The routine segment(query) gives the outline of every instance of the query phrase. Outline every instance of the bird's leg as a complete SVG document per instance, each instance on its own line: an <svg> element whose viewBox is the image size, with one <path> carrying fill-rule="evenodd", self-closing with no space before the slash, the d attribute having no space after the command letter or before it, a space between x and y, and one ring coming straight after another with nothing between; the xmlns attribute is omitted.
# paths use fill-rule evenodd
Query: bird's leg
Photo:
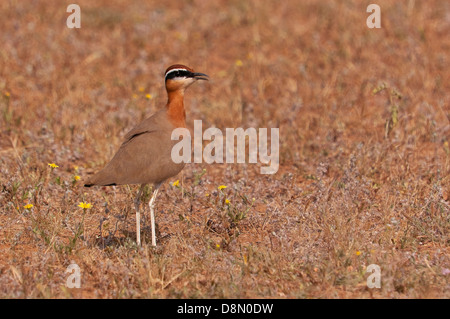
<svg viewBox="0 0 450 319"><path fill-rule="evenodd" d="M140 234L140 213L139 209L140 203L140 198L145 185L146 184L142 184L140 187L140 188L134 202L135 206L136 214L136 242L139 247L141 245Z"/></svg>
<svg viewBox="0 0 450 319"><path fill-rule="evenodd" d="M149 202L150 212L151 223L152 237L152 246L156 247L156 233L155 224L154 205L155 201L160 185L161 187L161 182L160 184L155 184L152 196Z"/></svg>

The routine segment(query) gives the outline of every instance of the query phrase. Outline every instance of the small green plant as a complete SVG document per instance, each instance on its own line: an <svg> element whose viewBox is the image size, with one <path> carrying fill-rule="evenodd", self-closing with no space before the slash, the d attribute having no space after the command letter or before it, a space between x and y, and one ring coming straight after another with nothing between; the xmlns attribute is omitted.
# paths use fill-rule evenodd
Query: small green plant
<svg viewBox="0 0 450 319"><path fill-rule="evenodd" d="M236 205L229 200L225 199L224 203L226 206L227 215L228 215L231 225L236 226L243 220L247 217L247 214L252 207L255 201L255 199L250 200L244 195L239 195L242 201L242 205Z"/></svg>
<svg viewBox="0 0 450 319"><path fill-rule="evenodd" d="M236 238L238 238L241 232L239 226L243 220L245 220L249 211L253 206L255 199L249 200L246 195L240 194L236 192L233 197L237 199L241 199L241 201L237 200L232 200L228 190L226 192L227 186L221 184L218 188L218 193L215 199L211 199L217 209L221 212L222 222L221 222L223 231L221 233L222 237L222 241L220 245L216 247L216 249L225 248L229 246ZM208 193L208 198L212 197Z"/></svg>
<svg viewBox="0 0 450 319"><path fill-rule="evenodd" d="M207 172L206 169L204 169L200 172L194 172L194 181L193 185L196 186L200 184L201 180L201 179L206 173Z"/></svg>
<svg viewBox="0 0 450 319"><path fill-rule="evenodd" d="M389 86L385 83L382 83L381 85L372 90L372 94L374 95L378 94L383 91L390 90L388 96L390 108L390 118L386 119L385 130L385 138L387 139L392 131L397 126L399 119L399 106L397 102L402 99L402 94L393 88L389 90Z"/></svg>

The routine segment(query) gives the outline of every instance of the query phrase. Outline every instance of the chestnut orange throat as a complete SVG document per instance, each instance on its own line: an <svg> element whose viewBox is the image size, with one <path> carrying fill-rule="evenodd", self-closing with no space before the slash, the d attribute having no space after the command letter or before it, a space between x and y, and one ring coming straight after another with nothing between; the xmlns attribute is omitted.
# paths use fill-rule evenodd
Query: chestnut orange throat
<svg viewBox="0 0 450 319"><path fill-rule="evenodd" d="M168 119L175 127L186 127L186 112L184 106L184 92L181 90L176 90L178 91L168 92L168 101L166 107L167 111Z"/></svg>

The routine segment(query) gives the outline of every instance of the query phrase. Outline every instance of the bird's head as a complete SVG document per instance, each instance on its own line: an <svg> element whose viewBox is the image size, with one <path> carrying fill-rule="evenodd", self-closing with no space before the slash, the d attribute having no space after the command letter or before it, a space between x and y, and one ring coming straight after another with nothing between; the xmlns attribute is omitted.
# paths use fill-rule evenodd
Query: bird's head
<svg viewBox="0 0 450 319"><path fill-rule="evenodd" d="M192 69L184 65L176 64L171 66L166 70L165 75L165 83L167 91L172 91L183 90L198 80L208 80L208 75L201 73L197 73Z"/></svg>

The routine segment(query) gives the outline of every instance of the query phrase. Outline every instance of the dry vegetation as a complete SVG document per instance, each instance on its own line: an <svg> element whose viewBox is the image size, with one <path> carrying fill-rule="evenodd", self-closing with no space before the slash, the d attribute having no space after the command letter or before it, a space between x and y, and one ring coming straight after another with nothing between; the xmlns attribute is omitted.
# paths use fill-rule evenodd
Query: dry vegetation
<svg viewBox="0 0 450 319"><path fill-rule="evenodd" d="M449 182L450 3L446 1L376 1L382 7L382 29L367 29L365 1L94 1L77 1L82 11L82 29L69 29L65 26L67 1L0 1L0 251L0 297L5 298L181 298L449 298ZM192 86L186 96L188 123L201 118L204 127L280 127L280 169L276 175L260 175L258 165L188 164L183 172L162 186L157 202L158 249L151 248L148 216L143 225L144 249L136 249L133 199L138 186L86 189L81 184L87 176L102 167L116 151L125 133L136 123L163 106L166 101L163 79L164 68L174 63L183 63L210 75L212 80ZM82 289L66 289L67 267L74 260L82 269ZM366 267L374 263L382 267L382 289L366 288ZM93 205L84 212L77 204L84 201ZM179 187L171 185L179 178ZM218 185L228 186L219 192ZM52 169L48 162L60 166Z"/></svg>

